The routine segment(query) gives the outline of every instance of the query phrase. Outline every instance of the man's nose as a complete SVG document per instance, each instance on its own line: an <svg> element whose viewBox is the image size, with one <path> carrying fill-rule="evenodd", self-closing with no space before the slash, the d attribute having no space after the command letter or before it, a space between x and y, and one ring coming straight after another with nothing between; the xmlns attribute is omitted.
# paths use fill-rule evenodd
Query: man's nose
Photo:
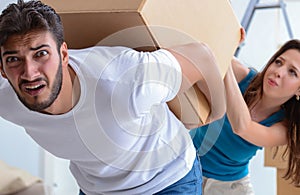
<svg viewBox="0 0 300 195"><path fill-rule="evenodd" d="M21 76L22 79L28 80L31 81L29 80L34 80L39 74L38 68L39 68L38 64L33 61L28 60L24 60L24 67L23 72Z"/></svg>

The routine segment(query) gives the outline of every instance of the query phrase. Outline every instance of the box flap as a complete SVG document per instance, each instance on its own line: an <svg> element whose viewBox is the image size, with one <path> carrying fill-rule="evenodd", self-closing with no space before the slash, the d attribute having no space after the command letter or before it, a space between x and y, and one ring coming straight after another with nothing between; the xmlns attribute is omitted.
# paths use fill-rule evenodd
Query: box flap
<svg viewBox="0 0 300 195"><path fill-rule="evenodd" d="M42 0L44 3L49 5L55 8L56 11L60 13L68 13L77 12L75 13L83 12L87 13L88 12L109 12L118 11L116 12L123 11L133 11L137 12L144 3L145 0L87 0L81 1L75 0Z"/></svg>
<svg viewBox="0 0 300 195"><path fill-rule="evenodd" d="M207 118L208 118L210 111L210 107L204 95L197 86L196 83L194 86L184 93L179 95L171 101L167 103L169 107L176 116L178 118L184 123L187 128L191 129L202 125L205 124Z"/></svg>
<svg viewBox="0 0 300 195"><path fill-rule="evenodd" d="M276 147L265 147L264 150L264 166L276 167L277 168L283 169L287 168L288 152L283 158L282 155L283 155L285 150L286 150L286 145L284 146L279 146L277 151Z"/></svg>
<svg viewBox="0 0 300 195"><path fill-rule="evenodd" d="M195 110L191 105L191 104L189 100L185 95L186 94L181 94L172 100L168 102L168 106L173 113L174 113L176 117L182 121L185 126L189 129L196 127L194 126L196 125L200 126L202 123L203 125L202 118L200 118Z"/></svg>
<svg viewBox="0 0 300 195"><path fill-rule="evenodd" d="M130 13L124 12L114 13L103 12L99 13L60 13L63 22L64 28L65 40L67 43L69 48L83 48L97 45L114 46L112 45L125 46L134 48L138 45L143 45L154 46L154 43L152 37L149 32L138 13Z"/></svg>
<svg viewBox="0 0 300 195"><path fill-rule="evenodd" d="M170 33L168 36L160 35L161 31L155 31L158 29L154 27L153 33L154 39L163 47L168 47L181 42L185 43L190 40L195 40L206 43L213 51L216 57L216 60L220 68L221 75L224 76L225 74L240 40L240 25L238 20L234 13L228 0L185 0L184 3L180 0L147 0L141 12L148 26L158 26L167 27L174 30L174 34ZM183 39L173 39L179 34L183 34L190 37L190 39L187 38Z"/></svg>
<svg viewBox="0 0 300 195"><path fill-rule="evenodd" d="M201 119L201 120L198 126L205 124L210 112L210 107L207 100L205 96L200 90L196 84L191 88L184 94L185 96L188 100L194 110L193 112L194 112L197 117ZM190 118L190 116L185 116L182 118L185 119L188 117ZM185 115L187 115L186 113Z"/></svg>

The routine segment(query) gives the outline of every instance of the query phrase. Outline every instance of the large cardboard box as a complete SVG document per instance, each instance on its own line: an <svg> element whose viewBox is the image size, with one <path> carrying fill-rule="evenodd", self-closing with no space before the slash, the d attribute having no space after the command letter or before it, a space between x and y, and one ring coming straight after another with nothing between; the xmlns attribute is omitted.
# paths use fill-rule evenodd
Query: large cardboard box
<svg viewBox="0 0 300 195"><path fill-rule="evenodd" d="M240 38L240 25L230 5L230 0L87 0L83 1L65 0L43 0L43 2L54 7L61 17L64 25L65 33L65 38L70 48L81 48L96 45L120 45L143 50L149 50L197 41L206 43L213 51L222 76L224 76L231 59L238 45ZM210 111L210 106L206 98L195 84L190 90L176 98L169 106L172 110L182 122L191 124L200 125L207 122Z"/></svg>
<svg viewBox="0 0 300 195"><path fill-rule="evenodd" d="M290 180L286 180L282 177L285 175L286 170L284 169L277 168L277 195L299 195L300 193L300 188L298 188L292 185Z"/></svg>
<svg viewBox="0 0 300 195"><path fill-rule="evenodd" d="M285 175L287 166L288 166L287 161L288 157L286 152L286 155L282 156L286 150L286 146L280 146L277 151L275 147L269 148L265 148L265 154L264 156L265 160L264 165L269 167L273 167L276 168L276 172L277 190L277 195L299 195L300 193L300 188L298 188L292 185L290 180L287 180L282 177ZM276 154L276 155L273 154L277 153Z"/></svg>
<svg viewBox="0 0 300 195"><path fill-rule="evenodd" d="M270 167L275 167L281 169L285 169L287 166L287 162L288 158L287 154L289 153L284 153L286 149L286 146L279 146L278 148L276 147L265 147L264 152L264 165ZM285 154L284 156L282 155Z"/></svg>

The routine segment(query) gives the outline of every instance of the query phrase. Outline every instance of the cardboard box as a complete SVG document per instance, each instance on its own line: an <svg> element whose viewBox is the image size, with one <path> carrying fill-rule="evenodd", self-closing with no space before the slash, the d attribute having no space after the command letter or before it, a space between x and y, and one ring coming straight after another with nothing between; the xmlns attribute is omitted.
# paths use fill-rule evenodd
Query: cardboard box
<svg viewBox="0 0 300 195"><path fill-rule="evenodd" d="M277 168L277 195L299 195L300 193L300 188L298 188L292 185L290 180L286 180L282 178L287 170L283 169Z"/></svg>
<svg viewBox="0 0 300 195"><path fill-rule="evenodd" d="M284 153L286 149L286 146L279 146L277 150L277 147L265 147L264 152L264 166L271 167L275 167L280 169L284 169L287 168L287 162L288 158L287 154L283 156L282 156Z"/></svg>
<svg viewBox="0 0 300 195"><path fill-rule="evenodd" d="M167 47L196 41L204 42L211 48L215 55L222 76L224 76L231 59L238 45L240 38L240 25L230 5L229 0L120 0L87 0L83 1L63 0L43 0L43 2L52 6L61 15L65 30L65 38L70 48L81 48L96 45L120 45L142 50L152 50L163 47ZM177 102L169 105L170 108L182 122L199 125L205 123L210 112L210 107L205 97L196 85L173 101Z"/></svg>
<svg viewBox="0 0 300 195"><path fill-rule="evenodd" d="M275 147L269 148L265 148L265 154L264 156L265 160L264 165L269 167L273 167L276 168L276 172L277 190L277 195L299 195L300 193L300 188L298 188L292 185L290 180L287 180L282 177L285 175L287 166L288 166L287 161L288 157L286 152L286 155L282 156L286 150L286 146L280 146L277 151ZM274 156L275 152L277 154Z"/></svg>

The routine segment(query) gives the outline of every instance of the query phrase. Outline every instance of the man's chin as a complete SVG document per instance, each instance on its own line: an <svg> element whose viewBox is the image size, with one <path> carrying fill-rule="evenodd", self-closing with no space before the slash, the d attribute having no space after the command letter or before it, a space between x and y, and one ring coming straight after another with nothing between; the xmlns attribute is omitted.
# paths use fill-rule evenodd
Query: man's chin
<svg viewBox="0 0 300 195"><path fill-rule="evenodd" d="M27 107L29 110L39 112L44 113L46 109L50 107L51 104L43 102L33 102L35 103L29 102L31 103L23 101L21 99L21 101L25 107Z"/></svg>

